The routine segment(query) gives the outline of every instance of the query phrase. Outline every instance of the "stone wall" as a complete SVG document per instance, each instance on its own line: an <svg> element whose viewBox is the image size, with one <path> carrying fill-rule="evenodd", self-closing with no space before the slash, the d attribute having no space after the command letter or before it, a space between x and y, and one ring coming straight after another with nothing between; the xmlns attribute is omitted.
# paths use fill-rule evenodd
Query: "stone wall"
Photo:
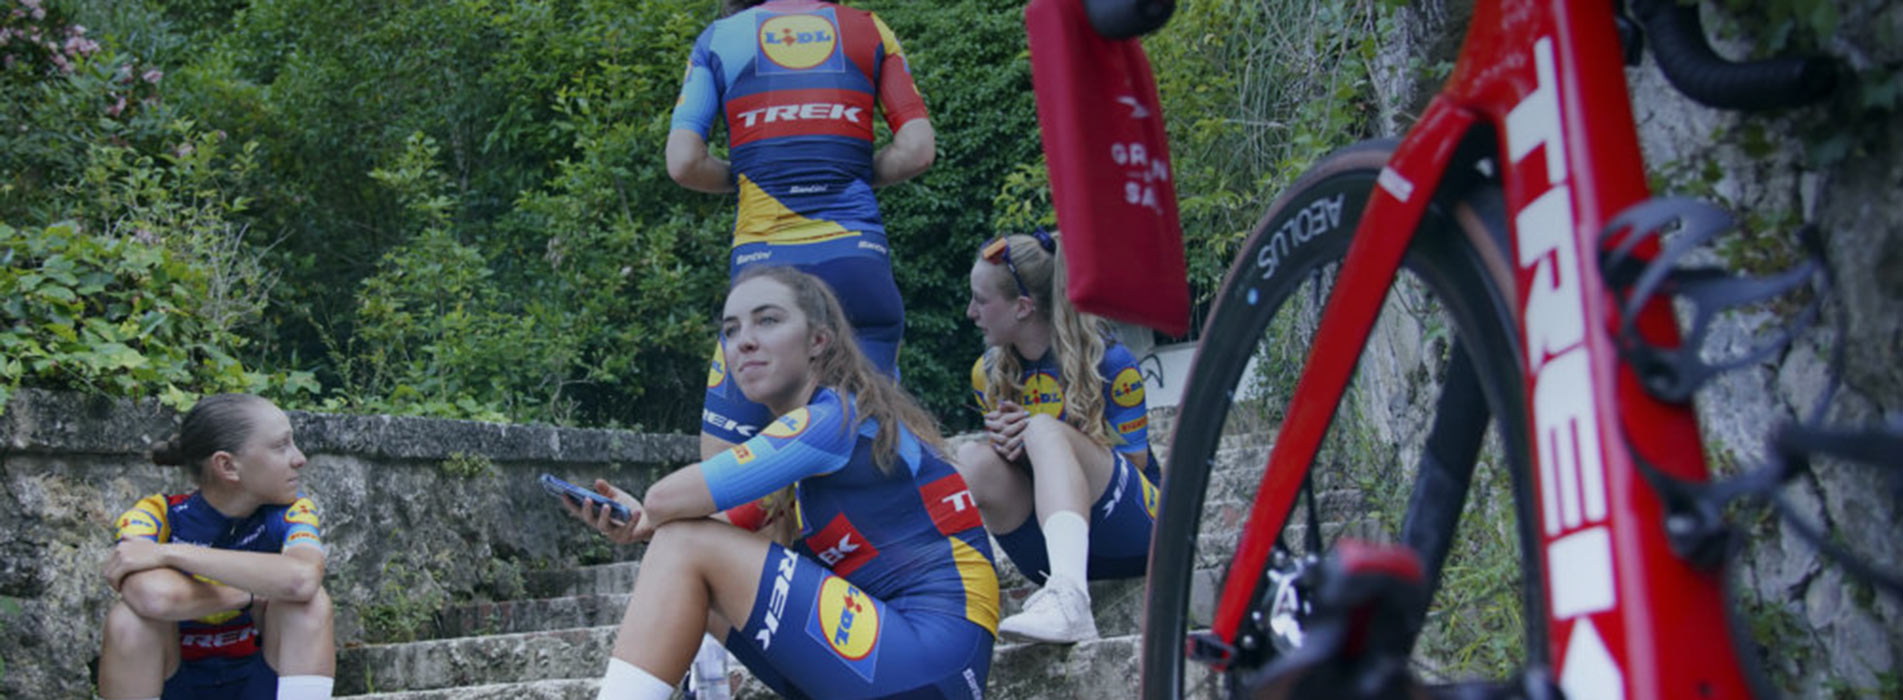
<svg viewBox="0 0 1903 700"><path fill-rule="evenodd" d="M668 469L696 458L697 440L687 436L371 416L363 417L291 412L297 443L307 455L306 492L317 504L328 551L326 586L337 605L338 644L398 640L417 631L444 602L462 599L502 599L520 595L524 571L633 558L638 550L614 547L565 515L534 481L544 471L578 482L599 475L634 492ZM188 492L193 487L182 471L154 466L143 455L149 444L175 434L180 416L156 405L22 390L0 413L0 646L0 698L87 698L93 686L90 668L100 644L98 626L114 596L99 574L116 516L144 494Z"/></svg>
<svg viewBox="0 0 1903 700"><path fill-rule="evenodd" d="M1819 168L1807 152L1836 127L1872 123L1874 112L1854 113L1845 99L1828 106L1765 114L1728 113L1695 104L1668 85L1648 54L1641 65L1626 70L1641 141L1657 193L1705 198L1753 222L1758 229L1734 241L1731 248L1706 260L1734 263L1759 249L1773 256L1797 249L1789 221L1818 225L1839 290L1831 310L1847 314L1846 338L1818 329L1771 360L1723 375L1696 396L1710 462L1720 474L1733 474L1760 462L1770 427L1808 413L1826 385L1829 348L1846 343L1845 386L1830 406L1829 421L1846 426L1903 419L1903 364L1895 360L1903 334L1903 208L1896 205L1903 183L1903 121L1888 113L1887 131L1852 142L1849 157ZM1805 698L1841 692L1861 696L1896 691L1903 654L1903 607L1831 567L1773 516L1740 518L1751 541L1735 576L1746 632L1769 647L1770 676L1787 690ZM1823 464L1782 492L1808 518L1824 524L1851 548L1892 571L1903 570L1903 551L1894 486L1873 469ZM1452 60L1472 6L1471 0L1431 0L1407 5L1402 30L1389 44L1378 89L1383 127L1397 135L1438 86L1411 73L1411 67ZM1855 71L1893 71L1902 61L1903 3L1840 0L1841 29L1825 49ZM1733 353L1788 320L1784 309L1774 308L1725 315L1706 347L1720 354ZM1719 53L1736 57L1750 53L1736 20L1706 5L1705 15Z"/></svg>

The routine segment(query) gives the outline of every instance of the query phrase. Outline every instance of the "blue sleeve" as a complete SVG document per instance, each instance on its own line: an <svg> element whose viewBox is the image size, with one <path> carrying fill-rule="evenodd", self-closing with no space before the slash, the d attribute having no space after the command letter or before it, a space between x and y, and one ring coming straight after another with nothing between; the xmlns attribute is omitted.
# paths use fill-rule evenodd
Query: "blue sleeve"
<svg viewBox="0 0 1903 700"><path fill-rule="evenodd" d="M671 120L671 129L695 131L705 140L709 135L715 117L719 114L720 104L717 80L717 55L711 48L714 28L711 24L698 38L691 53L679 96Z"/></svg>
<svg viewBox="0 0 1903 700"><path fill-rule="evenodd" d="M281 542L280 551L286 551L296 546L305 546L316 547L320 552L325 550L320 533L319 519L312 501L300 494L299 498L291 505L285 508L268 523L271 535Z"/></svg>
<svg viewBox="0 0 1903 700"><path fill-rule="evenodd" d="M703 462L702 471L717 508L723 510L742 505L774 492L803 478L836 472L847 464L856 443L857 431L847 430L848 417L837 395L829 390L822 390L822 394L808 405L778 417L753 438Z"/></svg>
<svg viewBox="0 0 1903 700"><path fill-rule="evenodd" d="M1142 375L1132 354L1120 343L1106 348L1104 359L1098 369L1105 378L1104 394L1105 418L1109 426L1121 439L1121 443L1114 448L1125 455L1146 452L1148 448L1147 429L1147 409Z"/></svg>

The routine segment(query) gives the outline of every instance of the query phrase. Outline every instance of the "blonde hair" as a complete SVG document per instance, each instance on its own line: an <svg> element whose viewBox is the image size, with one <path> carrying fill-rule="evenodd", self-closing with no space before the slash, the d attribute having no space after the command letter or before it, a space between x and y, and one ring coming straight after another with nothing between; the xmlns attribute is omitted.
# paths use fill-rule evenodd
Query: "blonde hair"
<svg viewBox="0 0 1903 700"><path fill-rule="evenodd" d="M861 351L841 305L830 286L817 277L788 266L754 266L735 276L729 290L760 277L780 283L791 291L795 305L814 332L826 332L831 338L815 359L813 372L818 376L818 386L834 388L848 404L851 419L843 429L854 432L862 420L876 420L878 426L873 442L874 462L883 473L890 474L896 463L903 426L921 442L943 455L943 437L932 415ZM794 487L790 486L768 497L764 505L769 520L789 530L769 533L778 541L790 541Z"/></svg>
<svg viewBox="0 0 1903 700"><path fill-rule="evenodd" d="M1017 274L1016 281L1003 261L993 263L980 254L977 262L992 266L993 292L1011 300L1021 295L1017 280L1021 280L1032 301L1039 319L1053 326L1053 346L1060 372L1059 382L1064 394L1064 421L1101 444L1112 445L1111 434L1105 425L1102 377L1097 368L1105 354L1107 328L1102 318L1076 310L1062 292L1068 282L1065 261L1055 232L1045 238L1051 242L1050 251L1033 235L1013 234L1006 236L1009 258ZM1020 378L1025 360L1010 346L989 347L983 360L988 402L1008 398L1023 404L1025 391Z"/></svg>

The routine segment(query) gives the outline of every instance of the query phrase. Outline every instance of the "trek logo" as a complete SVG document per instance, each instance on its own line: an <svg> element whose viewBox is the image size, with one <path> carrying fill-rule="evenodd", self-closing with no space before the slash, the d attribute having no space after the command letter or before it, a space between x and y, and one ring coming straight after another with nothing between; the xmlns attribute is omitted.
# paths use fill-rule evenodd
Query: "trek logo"
<svg viewBox="0 0 1903 700"><path fill-rule="evenodd" d="M949 536L982 526L982 518L967 484L960 475L954 473L920 486L920 494L935 526L942 535Z"/></svg>
<svg viewBox="0 0 1903 700"><path fill-rule="evenodd" d="M862 124L863 107L826 102L794 105L780 105L749 110L739 113L742 127L754 127L756 123L765 124L805 120L836 120L854 124Z"/></svg>
<svg viewBox="0 0 1903 700"><path fill-rule="evenodd" d="M758 427L740 423L708 409L703 409L702 424L737 433L743 436L752 437L756 431Z"/></svg>
<svg viewBox="0 0 1903 700"><path fill-rule="evenodd" d="M1623 690L1623 671L1587 615L1615 608L1616 590L1607 513L1607 486L1590 367L1586 351L1586 312L1574 206L1570 184L1552 38L1540 37L1533 46L1537 86L1506 117L1508 155L1517 165L1541 149L1549 187L1514 214L1519 266L1531 275L1523 311L1527 364L1534 380L1532 401L1544 532L1547 537L1549 612L1556 621L1575 620L1562 657L1561 687L1571 697L1619 697Z"/></svg>
<svg viewBox="0 0 1903 700"><path fill-rule="evenodd" d="M1113 468L1116 473L1116 480L1112 493L1103 505L1103 515L1107 518L1112 514L1119 503L1128 484L1130 473L1135 469L1122 459L1116 459Z"/></svg>
<svg viewBox="0 0 1903 700"><path fill-rule="evenodd" d="M855 528L844 514L838 514L818 533L804 539L806 545L820 561L838 575L849 575L879 555L879 550L866 540L862 533Z"/></svg>
<svg viewBox="0 0 1903 700"><path fill-rule="evenodd" d="M773 636L777 634L799 558L792 549L783 549L783 557L779 564L762 627L756 634L756 640L762 650L769 648Z"/></svg>

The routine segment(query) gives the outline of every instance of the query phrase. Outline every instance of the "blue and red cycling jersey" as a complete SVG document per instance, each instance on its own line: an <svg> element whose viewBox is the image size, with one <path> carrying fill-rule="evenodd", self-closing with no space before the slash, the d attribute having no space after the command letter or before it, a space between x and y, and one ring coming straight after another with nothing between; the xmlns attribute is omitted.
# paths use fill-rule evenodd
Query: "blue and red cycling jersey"
<svg viewBox="0 0 1903 700"><path fill-rule="evenodd" d="M1111 340L1106 342L1103 358L1095 369L1103 381L1100 387L1106 432L1115 436L1118 442L1112 449L1133 460L1140 456L1147 458L1143 471L1153 482L1160 481L1158 467L1149 452L1147 433L1147 413L1143 379L1134 357L1121 343ZM1066 417L1066 394L1061 381L1062 373L1054 349L1035 360L1023 363L1018 379L1023 391L1021 405L1027 412L1045 414L1061 419ZM1000 398L989 386L986 374L987 353L974 362L971 373L973 397L980 409L986 411L994 410Z"/></svg>
<svg viewBox="0 0 1903 700"><path fill-rule="evenodd" d="M118 539L142 538L159 543L182 543L227 550L277 554L299 545L323 549L318 517L311 501L301 496L290 505L264 505L245 518L228 518L211 506L199 492L169 495L155 494L144 498L116 519ZM206 617L178 623L182 660L187 662L216 658L243 658L259 652L259 638L249 610L219 612ZM210 579L194 575L201 580L216 583Z"/></svg>
<svg viewBox="0 0 1903 700"><path fill-rule="evenodd" d="M799 533L793 551L814 558L855 587L900 609L935 611L961 617L995 633L999 600L990 542L968 488L956 468L901 427L900 447L888 474L875 463L872 444L878 428L876 420L862 418L832 389L820 388L808 405L773 419L759 434L701 464L716 507L724 510L744 505L795 483Z"/></svg>
<svg viewBox="0 0 1903 700"><path fill-rule="evenodd" d="M896 37L878 17L867 11L814 0L773 0L712 23L696 40L672 120L672 129L693 131L706 140L718 115L727 126L739 211L733 236L732 271L754 263L801 264L857 255L887 258L885 232L872 188L875 107L893 131L927 114Z"/></svg>

